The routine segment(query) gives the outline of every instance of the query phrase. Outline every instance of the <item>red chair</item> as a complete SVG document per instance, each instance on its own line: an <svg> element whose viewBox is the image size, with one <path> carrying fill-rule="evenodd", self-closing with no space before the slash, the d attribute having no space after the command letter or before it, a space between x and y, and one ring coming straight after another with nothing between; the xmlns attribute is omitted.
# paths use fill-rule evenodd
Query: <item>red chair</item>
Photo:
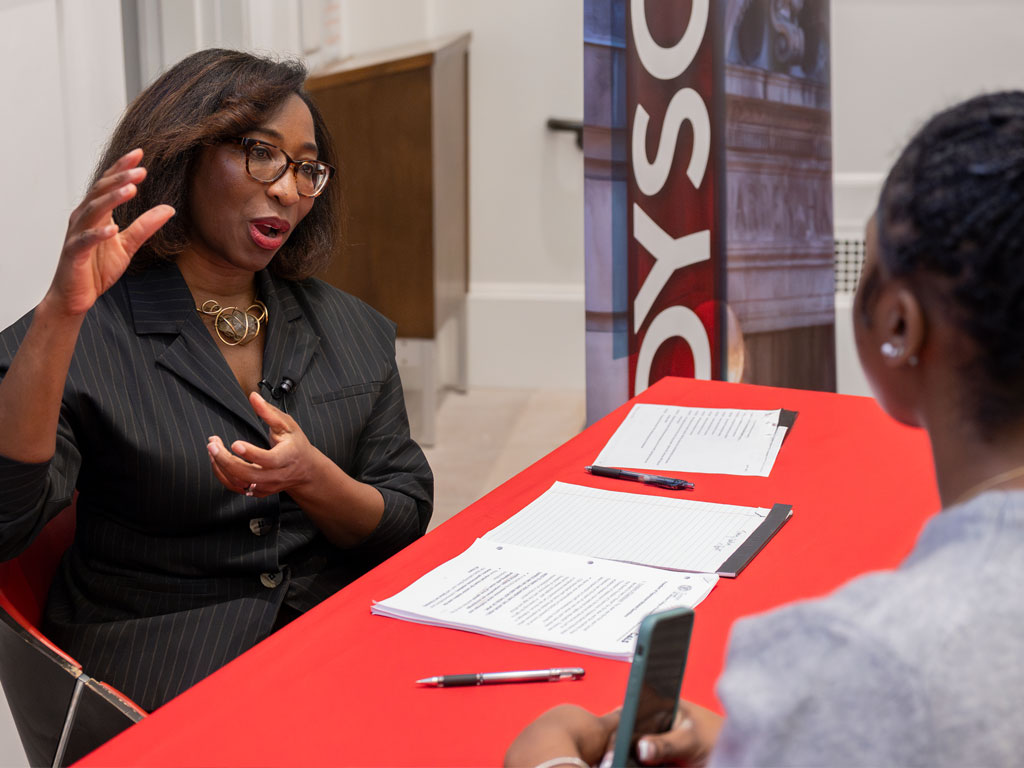
<svg viewBox="0 0 1024 768"><path fill-rule="evenodd" d="M29 763L34 766L65 766L77 760L146 715L145 711L114 688L88 676L77 661L54 644L38 629L48 592L59 562L74 536L75 510L73 505L52 520L26 550L16 558L0 564L0 679Z"/></svg>

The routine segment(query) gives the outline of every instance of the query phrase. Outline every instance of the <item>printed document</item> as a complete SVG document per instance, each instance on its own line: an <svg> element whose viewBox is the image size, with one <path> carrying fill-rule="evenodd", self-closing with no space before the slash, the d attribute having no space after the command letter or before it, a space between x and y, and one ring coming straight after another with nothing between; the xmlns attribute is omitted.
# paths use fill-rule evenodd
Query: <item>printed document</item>
<svg viewBox="0 0 1024 768"><path fill-rule="evenodd" d="M483 536L488 541L602 558L674 570L715 573L768 517L768 508L738 506L644 494L609 491L555 481L550 489L509 519Z"/></svg>
<svg viewBox="0 0 1024 768"><path fill-rule="evenodd" d="M717 581L716 575L679 573L577 555L561 554L479 539L462 554L432 570L403 591L372 606L372 613L421 623L453 628L616 659L631 660L640 621L652 612L680 606L694 607L705 598Z"/></svg>
<svg viewBox="0 0 1024 768"><path fill-rule="evenodd" d="M598 465L623 468L701 473L768 476L778 454L788 428L780 424L781 409L768 411L687 407L651 404L635 404L594 462Z"/></svg>

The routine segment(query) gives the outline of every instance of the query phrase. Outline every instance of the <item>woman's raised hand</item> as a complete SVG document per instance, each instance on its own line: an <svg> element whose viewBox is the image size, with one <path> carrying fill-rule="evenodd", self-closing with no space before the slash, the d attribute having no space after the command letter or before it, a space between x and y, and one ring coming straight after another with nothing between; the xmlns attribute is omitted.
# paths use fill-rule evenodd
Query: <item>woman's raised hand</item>
<svg viewBox="0 0 1024 768"><path fill-rule="evenodd" d="M137 185L146 177L146 169L139 165L143 155L142 149L135 149L116 161L90 189L81 204L71 213L68 229L55 276L45 299L55 310L68 315L81 315L88 311L99 297L121 277L138 248L174 215L174 209L168 205L157 205L142 214L123 231L115 224L112 215L114 208L132 198L137 192Z"/></svg>

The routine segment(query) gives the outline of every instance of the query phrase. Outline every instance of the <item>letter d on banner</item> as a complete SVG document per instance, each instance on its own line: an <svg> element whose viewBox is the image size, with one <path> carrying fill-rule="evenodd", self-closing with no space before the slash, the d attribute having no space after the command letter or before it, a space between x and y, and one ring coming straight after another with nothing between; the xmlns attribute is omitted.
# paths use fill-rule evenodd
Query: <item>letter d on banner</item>
<svg viewBox="0 0 1024 768"><path fill-rule="evenodd" d="M638 394L649 386L650 371L655 354L663 342L675 337L681 338L688 343L694 359L694 379L710 379L712 362L709 338L702 322L695 312L686 307L677 305L663 310L652 322L645 335L637 359L634 392Z"/></svg>

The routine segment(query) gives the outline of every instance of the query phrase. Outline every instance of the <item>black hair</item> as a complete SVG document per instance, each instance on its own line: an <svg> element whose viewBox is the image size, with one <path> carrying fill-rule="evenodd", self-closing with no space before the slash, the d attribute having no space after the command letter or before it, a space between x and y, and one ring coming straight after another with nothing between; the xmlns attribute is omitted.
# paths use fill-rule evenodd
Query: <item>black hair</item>
<svg viewBox="0 0 1024 768"><path fill-rule="evenodd" d="M976 96L929 119L902 152L883 185L876 217L880 260L891 276L902 278L912 285L934 275L950 310L949 315L975 346L963 371L968 406L983 436L991 437L1024 414L1024 178L1024 92L1014 91Z"/></svg>
<svg viewBox="0 0 1024 768"><path fill-rule="evenodd" d="M165 72L127 107L95 171L94 182L120 157L136 147L142 147L148 175L135 197L114 210L114 220L122 229L150 207L162 203L173 205L178 213L139 250L132 263L135 269L173 258L187 246L190 222L189 182L201 149L256 128L292 94L298 95L311 111L319 159L337 167L335 151L326 123L303 87L308 71L299 60L279 61L234 50L208 49L190 55ZM333 255L339 220L340 197L337 182L328 186L267 267L278 276L291 279L304 279L326 266Z"/></svg>

